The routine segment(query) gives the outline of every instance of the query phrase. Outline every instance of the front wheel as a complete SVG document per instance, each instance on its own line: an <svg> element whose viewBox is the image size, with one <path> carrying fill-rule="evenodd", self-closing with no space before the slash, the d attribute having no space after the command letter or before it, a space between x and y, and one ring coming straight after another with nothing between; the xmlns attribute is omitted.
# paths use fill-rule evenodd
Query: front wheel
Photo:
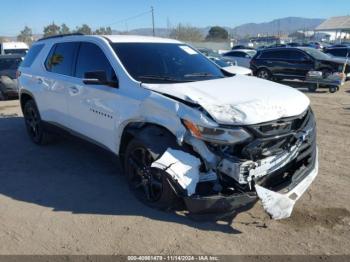
<svg viewBox="0 0 350 262"><path fill-rule="evenodd" d="M260 69L259 69L257 73L257 77L262 79L269 80L271 79L271 75L270 71L264 68Z"/></svg>
<svg viewBox="0 0 350 262"><path fill-rule="evenodd" d="M141 141L137 139L133 139L128 145L125 154L125 161L124 165L130 189L139 200L148 206L164 210L172 208L176 203L177 197L168 180L167 175L164 171L156 168L152 168L151 164L156 160L147 146Z"/></svg>

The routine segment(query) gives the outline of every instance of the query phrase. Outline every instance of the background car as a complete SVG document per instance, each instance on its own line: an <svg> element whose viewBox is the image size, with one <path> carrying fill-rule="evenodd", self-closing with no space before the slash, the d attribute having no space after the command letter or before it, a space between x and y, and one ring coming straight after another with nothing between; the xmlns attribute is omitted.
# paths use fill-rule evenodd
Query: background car
<svg viewBox="0 0 350 262"><path fill-rule="evenodd" d="M8 98L13 98L18 97L18 89L16 75L17 70L19 66L22 61L22 56L20 55L1 55L0 58L0 100L4 100Z"/></svg>
<svg viewBox="0 0 350 262"><path fill-rule="evenodd" d="M265 79L271 79L273 78L278 80L287 79L297 79L304 80L310 71L318 71L322 72L322 76L325 78L336 72L342 72L344 67L345 59L337 59L316 49L304 47L294 48L290 48L282 48L268 49L260 51L251 61L251 68L256 76ZM350 66L349 62L345 72L347 75L350 71Z"/></svg>
<svg viewBox="0 0 350 262"><path fill-rule="evenodd" d="M248 46L242 45L236 45L232 47L232 51L233 50L243 49L254 50L254 48Z"/></svg>
<svg viewBox="0 0 350 262"><path fill-rule="evenodd" d="M251 59L254 57L257 52L258 51L247 49L240 49L231 51L228 52L223 54L223 58L228 61L234 62L235 64L235 61L238 66L241 66L249 68Z"/></svg>
<svg viewBox="0 0 350 262"><path fill-rule="evenodd" d="M211 60L220 67L224 69L226 71L232 74L239 75L246 75L251 76L252 74L252 70L248 68L235 65L231 62L218 58L210 57Z"/></svg>
<svg viewBox="0 0 350 262"><path fill-rule="evenodd" d="M28 51L29 47L26 43L22 42L2 42L4 43L0 43L0 55L13 54L20 54L24 56Z"/></svg>
<svg viewBox="0 0 350 262"><path fill-rule="evenodd" d="M226 71L233 74L244 75L252 75L252 71L248 68L235 65L233 62L224 60L221 55L220 55L213 50L212 49L204 48L198 48L199 51L211 60L220 67L224 69Z"/></svg>
<svg viewBox="0 0 350 262"><path fill-rule="evenodd" d="M335 57L338 57L345 58L350 56L350 46L348 47L335 47L327 48L323 51L326 53L331 55Z"/></svg>

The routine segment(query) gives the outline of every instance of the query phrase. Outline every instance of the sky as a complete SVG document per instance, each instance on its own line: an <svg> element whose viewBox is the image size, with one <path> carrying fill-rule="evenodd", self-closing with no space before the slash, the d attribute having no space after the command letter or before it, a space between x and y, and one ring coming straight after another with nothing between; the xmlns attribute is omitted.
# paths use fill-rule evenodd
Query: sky
<svg viewBox="0 0 350 262"><path fill-rule="evenodd" d="M350 15L350 0L222 0L100 0L96 1L90 0L18 0L14 1L1 1L0 35L11 36L17 35L25 26L29 26L35 34L42 33L43 27L53 21L57 24L66 23L71 29L84 23L95 29L101 26L110 26L114 29L124 31L139 28L152 27L150 8L154 6L155 22L155 27L162 27L175 26L179 23L188 24L198 27L217 25L233 27L246 23L254 23L267 22L274 19L292 16L310 18L326 18L334 16Z"/></svg>

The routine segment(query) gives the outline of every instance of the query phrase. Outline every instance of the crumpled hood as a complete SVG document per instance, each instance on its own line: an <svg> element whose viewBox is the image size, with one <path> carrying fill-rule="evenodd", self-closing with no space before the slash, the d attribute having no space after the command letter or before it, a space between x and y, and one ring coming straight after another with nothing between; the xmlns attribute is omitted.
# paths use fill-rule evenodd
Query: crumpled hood
<svg viewBox="0 0 350 262"><path fill-rule="evenodd" d="M157 92L169 95L187 101L201 105L212 117L218 124L247 125L256 124L275 120L286 117L296 116L303 113L308 107L310 103L309 99L304 94L297 90L287 86L249 76L238 75L233 77L205 81L171 84L153 84L143 83L142 86Z"/></svg>

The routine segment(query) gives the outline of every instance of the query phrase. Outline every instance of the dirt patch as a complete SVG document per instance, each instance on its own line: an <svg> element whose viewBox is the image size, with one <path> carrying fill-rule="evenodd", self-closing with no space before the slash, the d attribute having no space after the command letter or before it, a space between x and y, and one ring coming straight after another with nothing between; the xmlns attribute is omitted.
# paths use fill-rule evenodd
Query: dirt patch
<svg viewBox="0 0 350 262"><path fill-rule="evenodd" d="M346 220L350 218L350 211L344 208L323 208L319 209L307 210L303 210L295 209L291 217L285 220L281 220L281 223L287 224L296 227L300 228L314 226L318 225L326 228L331 229L337 225L341 225L343 226L347 224Z"/></svg>

